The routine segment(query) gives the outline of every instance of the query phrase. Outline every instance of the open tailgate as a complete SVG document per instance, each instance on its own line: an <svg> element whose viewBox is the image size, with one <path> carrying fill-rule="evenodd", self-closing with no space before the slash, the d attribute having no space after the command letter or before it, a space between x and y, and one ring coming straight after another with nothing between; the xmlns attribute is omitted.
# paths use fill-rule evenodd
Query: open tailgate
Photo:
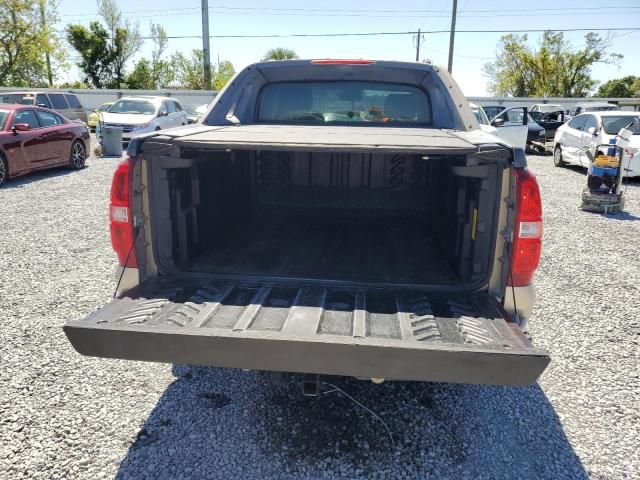
<svg viewBox="0 0 640 480"><path fill-rule="evenodd" d="M63 328L75 349L83 355L125 359L252 369L352 376L360 378L380 377L388 379L514 385L534 383L550 361L547 353L534 347L495 299L486 294L446 294L279 283L244 283L222 280L181 279L149 280L82 320L70 322Z"/></svg>

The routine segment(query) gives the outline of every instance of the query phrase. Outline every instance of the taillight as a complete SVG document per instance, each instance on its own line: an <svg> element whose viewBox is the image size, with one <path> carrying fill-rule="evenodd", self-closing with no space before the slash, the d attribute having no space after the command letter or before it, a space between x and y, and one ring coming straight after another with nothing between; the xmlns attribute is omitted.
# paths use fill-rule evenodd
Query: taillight
<svg viewBox="0 0 640 480"><path fill-rule="evenodd" d="M134 268L138 266L134 247L134 235L133 220L131 208L131 195L133 168L134 160L129 157L121 162L118 166L114 174L112 182L110 201L110 229L112 246L118 257L119 264L124 267Z"/></svg>
<svg viewBox="0 0 640 480"><path fill-rule="evenodd" d="M525 286L530 284L540 261L543 229L542 218L542 206L539 188L535 176L526 169L516 169L516 207L514 237L511 269L511 273L508 284L514 286Z"/></svg>

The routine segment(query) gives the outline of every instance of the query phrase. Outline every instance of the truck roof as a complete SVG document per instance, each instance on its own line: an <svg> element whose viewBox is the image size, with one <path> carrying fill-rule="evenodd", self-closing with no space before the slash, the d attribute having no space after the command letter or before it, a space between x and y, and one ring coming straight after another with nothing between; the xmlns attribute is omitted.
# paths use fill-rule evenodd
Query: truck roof
<svg viewBox="0 0 640 480"><path fill-rule="evenodd" d="M416 87L426 92L430 97L432 112L432 126L436 128L467 131L479 128L475 117L468 106L466 99L449 73L445 69L431 64L381 60L344 60L324 59L322 60L292 60L259 62L248 66L237 74L220 93L212 103L202 122L205 126L228 125L231 119L232 123L249 124L256 123L256 113L263 87L269 84L284 82L335 82L339 81L392 83Z"/></svg>

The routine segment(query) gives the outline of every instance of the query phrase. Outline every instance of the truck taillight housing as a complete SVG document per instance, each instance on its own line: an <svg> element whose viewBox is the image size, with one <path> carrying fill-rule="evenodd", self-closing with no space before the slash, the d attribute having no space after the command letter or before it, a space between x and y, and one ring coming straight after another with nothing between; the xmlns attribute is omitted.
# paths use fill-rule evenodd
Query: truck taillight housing
<svg viewBox="0 0 640 480"><path fill-rule="evenodd" d="M129 157L121 162L118 166L113 177L110 198L110 230L112 246L118 257L119 264L124 267L133 268L137 268L137 261L134 246L134 233L133 218L131 208L131 195L133 168L134 160Z"/></svg>
<svg viewBox="0 0 640 480"><path fill-rule="evenodd" d="M513 286L525 286L529 285L538 266L541 254L542 236L543 232L541 196L535 176L526 169L516 169L516 206L514 236L509 284Z"/></svg>

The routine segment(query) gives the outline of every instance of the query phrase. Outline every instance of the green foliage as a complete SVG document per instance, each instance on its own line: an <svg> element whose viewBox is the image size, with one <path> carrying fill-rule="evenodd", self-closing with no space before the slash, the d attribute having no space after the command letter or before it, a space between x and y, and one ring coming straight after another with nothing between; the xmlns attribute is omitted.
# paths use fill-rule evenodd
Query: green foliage
<svg viewBox="0 0 640 480"><path fill-rule="evenodd" d="M52 0L1 0L0 5L0 85L7 86L26 86L37 87L50 85L46 54L58 65L64 63L64 53L59 43L58 37L52 27L57 20L56 3ZM53 80L55 65L51 72L51 80ZM42 20L46 16L47 22Z"/></svg>
<svg viewBox="0 0 640 480"><path fill-rule="evenodd" d="M90 22L89 29L81 25L69 25L67 28L67 39L69 43L79 54L81 58L78 65L84 75L84 82L96 88L112 88L114 84L112 68L113 62L113 52L109 46L109 34L103 26L98 22Z"/></svg>
<svg viewBox="0 0 640 480"><path fill-rule="evenodd" d="M225 61L220 62L220 63L215 70L213 81L213 86L215 90L221 90L226 84L236 73L235 69L233 65L230 61Z"/></svg>
<svg viewBox="0 0 640 480"><path fill-rule="evenodd" d="M181 52L177 52L172 55L169 62L172 66L174 73L172 85L177 88L181 88L198 90L204 88L203 52L201 50L193 49L189 58Z"/></svg>
<svg viewBox="0 0 640 480"><path fill-rule="evenodd" d="M166 31L162 25L151 23L150 26L151 36L153 40L154 46L152 53L151 65L154 88L166 88L168 84L170 84L173 79L174 73L172 66L166 61L161 58L166 49L168 44L168 37Z"/></svg>
<svg viewBox="0 0 640 480"><path fill-rule="evenodd" d="M65 89L86 89L90 87L85 83L81 81L73 81L71 82L65 82L60 84L56 86L56 88Z"/></svg>
<svg viewBox="0 0 640 480"><path fill-rule="evenodd" d="M122 14L114 0L98 0L98 11L106 26L98 22L91 22L88 29L82 25L67 25L67 40L80 55L81 59L78 65L85 75L85 81L97 88L120 88L125 82L125 65L140 49L143 43L138 24L131 23L128 19L122 20Z"/></svg>
<svg viewBox="0 0 640 480"><path fill-rule="evenodd" d="M153 73L153 67L150 61L146 59L142 59L137 62L133 70L126 78L126 83L128 88L133 89L152 90L156 88Z"/></svg>
<svg viewBox="0 0 640 480"><path fill-rule="evenodd" d="M189 58L181 52L177 52L172 55L168 63L172 66L173 72L173 80L170 86L176 88L180 88L198 90L204 89L203 50L193 49ZM235 69L231 61L221 61L218 67L212 64L212 81L214 89L220 90L232 76L235 75Z"/></svg>
<svg viewBox="0 0 640 480"><path fill-rule="evenodd" d="M640 97L640 77L630 75L619 79L613 79L606 82L600 86L596 94L599 97L616 97L621 98Z"/></svg>
<svg viewBox="0 0 640 480"><path fill-rule="evenodd" d="M564 38L563 33L548 31L543 34L539 49L532 48L527 42L527 35L516 35L510 34L502 37L498 45L498 51L495 61L484 65L484 73L489 79L489 91L497 95L507 95L523 97L538 96L581 97L593 90L597 83L591 76L591 68L595 63L618 64L623 56L608 52L611 42L609 38L603 38L591 31L586 35L584 47L577 48Z"/></svg>
<svg viewBox="0 0 640 480"><path fill-rule="evenodd" d="M294 59L299 58L295 51L281 47L268 50L262 58L261 61L274 60L281 60Z"/></svg>

